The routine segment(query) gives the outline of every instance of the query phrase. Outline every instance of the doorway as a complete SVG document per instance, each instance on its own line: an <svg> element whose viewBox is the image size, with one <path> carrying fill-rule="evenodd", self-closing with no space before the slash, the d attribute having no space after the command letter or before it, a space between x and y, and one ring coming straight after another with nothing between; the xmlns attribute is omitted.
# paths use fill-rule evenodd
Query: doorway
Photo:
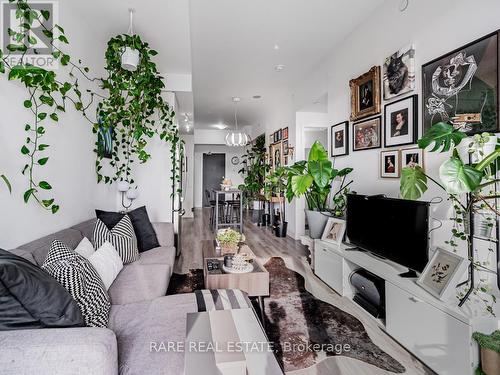
<svg viewBox="0 0 500 375"><path fill-rule="evenodd" d="M214 189L220 189L220 185L224 176L225 176L226 155L220 153L216 154L210 153L203 153L203 207L210 207L210 195L206 193L210 192Z"/></svg>

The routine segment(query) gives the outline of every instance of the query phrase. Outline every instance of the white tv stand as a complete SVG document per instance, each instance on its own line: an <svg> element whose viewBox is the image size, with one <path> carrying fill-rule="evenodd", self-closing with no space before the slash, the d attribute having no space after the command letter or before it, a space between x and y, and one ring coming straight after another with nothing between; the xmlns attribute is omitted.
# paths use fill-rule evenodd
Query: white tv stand
<svg viewBox="0 0 500 375"><path fill-rule="evenodd" d="M465 304L463 308L458 308L458 303L452 296L450 301L442 301L436 298L417 285L414 279L403 278L398 275L408 270L407 269L389 261L384 260L362 251L345 250L351 246L343 245L339 246L320 240L315 240L314 249L314 273L340 295L350 299L355 296L348 279L353 271L363 268L385 280L386 306L386 321L377 320L383 329L409 351L429 367L441 375L472 375L479 363L479 349L471 338L473 332L478 331L489 334L499 327L495 319L481 317Z"/></svg>

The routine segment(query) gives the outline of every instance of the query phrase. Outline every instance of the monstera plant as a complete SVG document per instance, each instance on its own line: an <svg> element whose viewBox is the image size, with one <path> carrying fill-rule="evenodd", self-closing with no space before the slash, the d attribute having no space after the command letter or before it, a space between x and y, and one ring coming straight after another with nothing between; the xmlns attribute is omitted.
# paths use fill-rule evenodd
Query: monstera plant
<svg viewBox="0 0 500 375"><path fill-rule="evenodd" d="M491 228L494 224L490 221L500 213L494 202L500 197L500 193L496 191L496 183L500 182L496 175L500 153L500 145L496 145L490 153L483 152L482 145L486 144L488 140L495 137L488 134L477 135L472 138L450 124L441 122L432 126L418 142L420 148L427 149L431 152L449 152L450 156L441 165L439 169L439 180L434 179L425 173L421 167L416 165L403 168L400 183L400 193L403 198L415 200L420 198L428 189L429 182L433 183L444 191L452 202L454 210L454 223L450 240L446 242L452 250L456 251L459 241L466 241L469 248L472 240L470 234L470 217L472 213L477 213L486 220L483 225ZM469 291L459 290L457 296L462 301L468 298L471 290L474 296L489 295L489 299L479 297L480 301L485 303L487 311L493 314L492 304L496 302L495 296L491 292L489 285L482 282L480 277L480 282ZM471 258L472 265L476 270L481 271L489 265L488 261L479 262ZM469 155L461 153L463 149L468 150ZM490 254L493 252L490 244ZM477 157L473 158L474 153Z"/></svg>
<svg viewBox="0 0 500 375"><path fill-rule="evenodd" d="M494 177L495 163L500 157L500 146L488 155L484 155L478 163L470 164L461 158L457 148L463 141L467 143L466 134L457 129L453 125L441 122L434 125L428 131L418 142L419 147L423 149L429 148L430 152L451 152L451 156L439 168L439 182L426 174L420 166L416 165L403 168L401 180L401 197L408 199L418 199L428 190L428 180L434 183L455 199L461 194L471 193L477 201L484 201L497 198L496 194L489 196L483 193L483 189L500 181Z"/></svg>
<svg viewBox="0 0 500 375"><path fill-rule="evenodd" d="M327 151L318 140L312 146L307 161L302 161L296 162L292 167L287 167L288 175L288 184L286 194L287 199L290 203L295 197L305 196L308 209L306 210L311 238L319 238L322 233L328 219L332 215L329 209L328 203L332 188L335 180L340 179L341 183L337 192L333 194L333 200L338 194L343 194L352 181L346 183L347 176L352 172L353 168L346 168L339 170L334 168L332 161L329 160Z"/></svg>

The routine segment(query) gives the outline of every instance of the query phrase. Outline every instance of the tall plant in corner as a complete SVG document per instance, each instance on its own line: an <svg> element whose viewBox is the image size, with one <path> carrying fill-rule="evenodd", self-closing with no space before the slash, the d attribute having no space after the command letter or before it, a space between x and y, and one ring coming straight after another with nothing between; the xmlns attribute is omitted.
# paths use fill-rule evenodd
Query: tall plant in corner
<svg viewBox="0 0 500 375"><path fill-rule="evenodd" d="M266 175L269 171L269 166L266 162L266 157L265 134L257 137L253 143L250 146L245 155L242 156L242 161L241 163L243 167L237 172L244 176L244 184L238 185L239 189L245 192L247 200L251 201L254 200L258 201L261 193L262 193L264 188Z"/></svg>
<svg viewBox="0 0 500 375"><path fill-rule="evenodd" d="M455 213L453 220L455 224L451 234L451 238L447 243L452 251L456 251L459 241L464 241L471 250L471 241L469 216L473 213L485 210L495 216L500 215L496 202L500 195L495 188L500 179L496 178L497 164L500 158L500 145L493 144L493 150L488 153L484 152L484 144L491 139L496 143L496 137L487 134L477 135L473 138L467 138L466 134L457 129L453 125L441 122L432 126L418 142L418 146L431 152L451 152L450 157L439 167L439 180L434 179L425 173L423 169L417 165L403 168L400 183L400 193L403 198L415 200L420 198L428 189L429 181L444 191L452 202ZM472 294L484 302L487 311L493 314L493 305L497 300L491 292L490 287L481 281L476 284L470 282L467 288L458 291L457 296L461 301L461 305ZM489 266L471 259L473 269L480 272Z"/></svg>
<svg viewBox="0 0 500 375"><path fill-rule="evenodd" d="M306 211L310 232L311 238L319 238L322 233L328 219L332 214L329 208L329 200L335 180L340 179L340 186L333 196L334 201L339 194L343 194L352 181L347 182L347 176L352 172L353 168L345 168L340 170L333 168L333 163L329 160L327 151L318 140L312 146L307 161L298 161L292 167L287 167L288 173L288 183L286 197L290 203L294 197L305 196L308 208Z"/></svg>

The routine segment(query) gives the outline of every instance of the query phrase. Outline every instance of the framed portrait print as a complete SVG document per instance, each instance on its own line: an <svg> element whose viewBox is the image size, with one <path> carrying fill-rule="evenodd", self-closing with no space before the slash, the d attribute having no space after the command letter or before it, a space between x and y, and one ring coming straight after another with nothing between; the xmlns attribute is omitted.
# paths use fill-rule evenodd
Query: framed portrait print
<svg viewBox="0 0 500 375"><path fill-rule="evenodd" d="M400 178L400 155L398 150L393 150L391 151L382 151L380 154L380 166L381 178Z"/></svg>
<svg viewBox="0 0 500 375"><path fill-rule="evenodd" d="M422 108L423 112L422 116L424 134L433 125L439 122L449 122L469 135L487 132L494 133L499 131L498 110L498 32L495 32L453 51L422 66L422 87L423 99Z"/></svg>
<svg viewBox="0 0 500 375"><path fill-rule="evenodd" d="M424 150L419 148L410 148L401 150L401 168L419 166L424 169Z"/></svg>
<svg viewBox="0 0 500 375"><path fill-rule="evenodd" d="M413 91L415 87L415 50L412 44L401 49L385 59L383 67L383 83L384 99L388 100L406 93Z"/></svg>
<svg viewBox="0 0 500 375"><path fill-rule="evenodd" d="M279 129L277 132L277 140L278 142L282 140L282 129Z"/></svg>
<svg viewBox="0 0 500 375"><path fill-rule="evenodd" d="M343 240L346 227L346 221L341 219L333 218L329 218L321 238L324 241L332 243L340 246Z"/></svg>
<svg viewBox="0 0 500 375"><path fill-rule="evenodd" d="M274 133L274 140L273 144L274 143L278 142L278 133L276 130Z"/></svg>
<svg viewBox="0 0 500 375"><path fill-rule="evenodd" d="M417 281L417 283L428 292L439 299L446 300L452 290L453 291L464 275L469 264L469 261L450 251L439 248L437 248L434 254Z"/></svg>
<svg viewBox="0 0 500 375"><path fill-rule="evenodd" d="M380 148L382 143L381 136L382 138L381 123L381 116L374 118L366 120L353 124L353 151L358 151L371 149Z"/></svg>
<svg viewBox="0 0 500 375"><path fill-rule="evenodd" d="M374 66L366 73L350 81L351 97L351 121L355 121L365 117L366 117L381 113L380 75L380 66Z"/></svg>
<svg viewBox="0 0 500 375"><path fill-rule="evenodd" d="M386 105L384 108L384 114L385 134L384 143L385 147L391 147L410 144L414 144L416 141L418 129L418 95L414 95L396 101Z"/></svg>
<svg viewBox="0 0 500 375"><path fill-rule="evenodd" d="M289 129L290 128L286 127L282 129L282 136L283 140L284 140L288 139L288 135Z"/></svg>
<svg viewBox="0 0 500 375"><path fill-rule="evenodd" d="M287 139L283 141L283 154L285 157L288 156L289 146L288 140Z"/></svg>
<svg viewBox="0 0 500 375"><path fill-rule="evenodd" d="M344 122L331 126L331 157L341 156L349 154L349 121L344 121Z"/></svg>
<svg viewBox="0 0 500 375"><path fill-rule="evenodd" d="M270 153L272 160L271 167L271 171L273 171L277 168L283 166L284 157L283 152L283 146L282 142L278 142L270 146Z"/></svg>

